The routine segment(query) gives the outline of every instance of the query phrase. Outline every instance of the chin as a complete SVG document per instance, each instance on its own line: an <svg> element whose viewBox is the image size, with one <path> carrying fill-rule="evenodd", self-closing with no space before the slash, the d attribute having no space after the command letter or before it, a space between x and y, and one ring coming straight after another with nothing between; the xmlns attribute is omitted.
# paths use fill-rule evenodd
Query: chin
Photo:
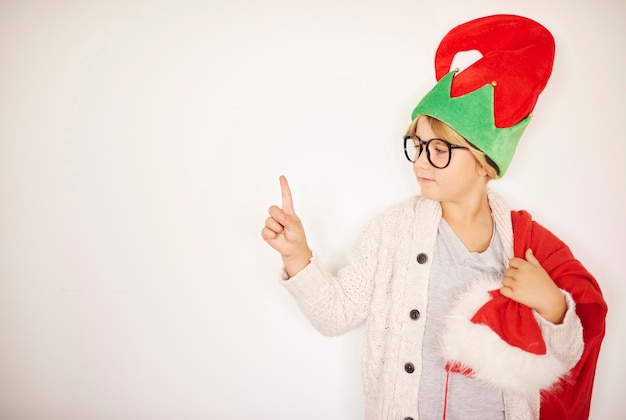
<svg viewBox="0 0 626 420"><path fill-rule="evenodd" d="M441 201L441 197L430 189L426 187L426 188L421 186L420 189L421 196L427 199L435 201Z"/></svg>

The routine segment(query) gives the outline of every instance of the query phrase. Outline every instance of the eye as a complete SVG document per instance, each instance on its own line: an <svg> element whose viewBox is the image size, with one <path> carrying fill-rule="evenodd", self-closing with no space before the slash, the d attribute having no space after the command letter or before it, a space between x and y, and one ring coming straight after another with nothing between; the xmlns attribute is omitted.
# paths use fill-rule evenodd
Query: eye
<svg viewBox="0 0 626 420"><path fill-rule="evenodd" d="M441 141L437 140L431 142L430 147L431 152L439 154L447 154L449 151L447 144Z"/></svg>

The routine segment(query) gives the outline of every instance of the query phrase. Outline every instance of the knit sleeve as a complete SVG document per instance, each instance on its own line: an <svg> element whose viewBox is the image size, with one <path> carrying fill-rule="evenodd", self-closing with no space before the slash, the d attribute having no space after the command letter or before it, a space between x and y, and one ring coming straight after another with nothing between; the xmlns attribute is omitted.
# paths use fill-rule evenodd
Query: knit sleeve
<svg viewBox="0 0 626 420"><path fill-rule="evenodd" d="M542 317L537 312L533 310L533 314L542 332L548 351L555 355L566 366L568 370L574 367L581 357L584 346L583 339L583 331L580 319L576 313L576 306L572 297L567 291L561 290L566 300L567 308L563 321L559 324L553 324Z"/></svg>
<svg viewBox="0 0 626 420"><path fill-rule="evenodd" d="M390 251L383 245L387 242L389 223L393 222L395 213L392 208L368 224L361 234L348 256L348 264L336 274L326 271L315 254L309 265L288 280L282 282L283 286L290 292L303 312L318 331L325 335L333 336L341 334L362 323L368 316L372 292L375 286L375 279L383 270L388 258L381 255Z"/></svg>

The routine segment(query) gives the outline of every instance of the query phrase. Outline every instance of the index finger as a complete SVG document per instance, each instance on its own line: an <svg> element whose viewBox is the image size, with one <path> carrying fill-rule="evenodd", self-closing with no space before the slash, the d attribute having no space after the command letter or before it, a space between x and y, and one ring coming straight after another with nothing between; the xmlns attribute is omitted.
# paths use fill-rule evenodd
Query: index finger
<svg viewBox="0 0 626 420"><path fill-rule="evenodd" d="M280 176L280 180L282 200L282 209L285 213L292 214L296 214L293 207L293 203L292 196L289 185L285 176Z"/></svg>

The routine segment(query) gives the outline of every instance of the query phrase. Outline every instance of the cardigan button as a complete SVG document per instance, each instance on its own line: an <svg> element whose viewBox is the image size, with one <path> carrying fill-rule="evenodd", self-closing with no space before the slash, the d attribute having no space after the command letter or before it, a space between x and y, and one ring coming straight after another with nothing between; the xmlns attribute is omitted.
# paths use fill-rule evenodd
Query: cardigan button
<svg viewBox="0 0 626 420"><path fill-rule="evenodd" d="M411 417L407 417L403 420L415 420Z"/></svg>
<svg viewBox="0 0 626 420"><path fill-rule="evenodd" d="M419 253L417 256L417 262L420 264L424 264L428 261L428 257L427 254L423 253Z"/></svg>
<svg viewBox="0 0 626 420"><path fill-rule="evenodd" d="M414 309L410 311L410 318L413 320L418 320L420 317L420 312L416 309Z"/></svg>
<svg viewBox="0 0 626 420"><path fill-rule="evenodd" d="M410 374L412 374L415 370L415 368L413 364L411 363L406 363L404 367L406 372Z"/></svg>

